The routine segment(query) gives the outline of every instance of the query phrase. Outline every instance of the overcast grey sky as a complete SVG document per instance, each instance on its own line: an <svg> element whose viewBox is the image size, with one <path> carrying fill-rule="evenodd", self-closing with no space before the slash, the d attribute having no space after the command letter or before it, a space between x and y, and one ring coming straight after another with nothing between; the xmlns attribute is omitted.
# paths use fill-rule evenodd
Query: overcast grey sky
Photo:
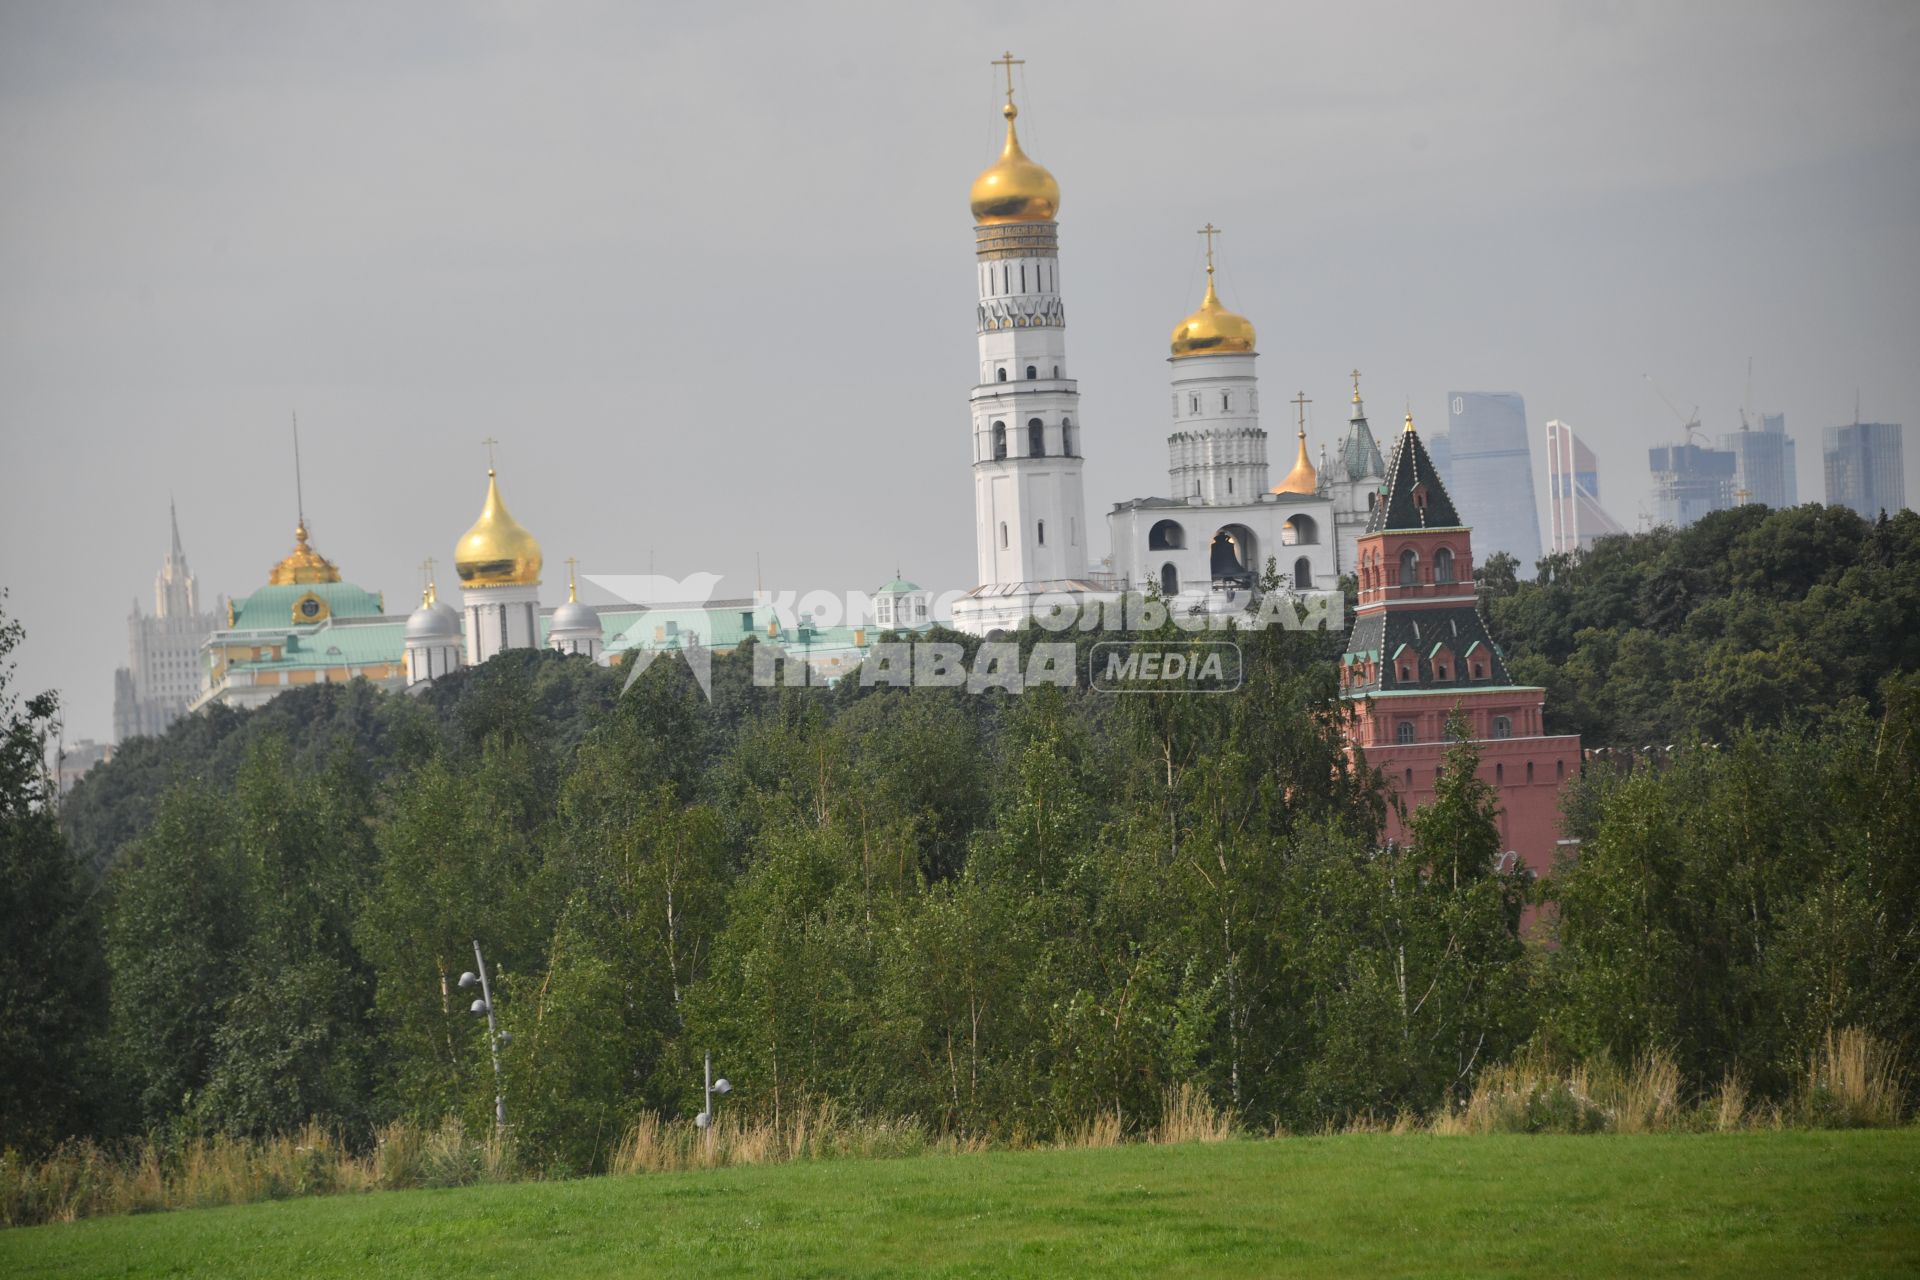
<svg viewBox="0 0 1920 1280"><path fill-rule="evenodd" d="M204 595L248 593L292 543L288 413L300 413L313 541L349 578L409 608L423 556L447 562L484 496L483 436L496 435L506 501L545 545L549 602L564 598L563 557L596 572L717 570L748 592L759 552L769 587L871 588L899 568L931 588L972 585L968 391L975 365L970 182L999 146L992 56L1024 56L1023 140L1059 179L1069 350L1080 383L1089 513L1165 487L1167 332L1199 299L1198 225L1218 223L1224 300L1256 320L1270 407L1313 396L1315 443L1340 428L1350 367L1362 368L1376 427L1392 428L1405 404L1436 426L1449 388L1522 391L1536 436L1551 416L1573 422L1602 456L1602 502L1631 525L1648 501L1644 450L1677 430L1641 377L1650 371L1714 433L1735 428L1751 355L1754 408L1783 411L1799 445L1801 498L1820 498L1819 428L1862 416L1908 424L1908 495L1920 493L1920 6L1910 3L1122 4L46 3L0 5L0 579L29 632L20 682L64 691L68 737L106 737L130 599L150 609L172 492Z"/></svg>

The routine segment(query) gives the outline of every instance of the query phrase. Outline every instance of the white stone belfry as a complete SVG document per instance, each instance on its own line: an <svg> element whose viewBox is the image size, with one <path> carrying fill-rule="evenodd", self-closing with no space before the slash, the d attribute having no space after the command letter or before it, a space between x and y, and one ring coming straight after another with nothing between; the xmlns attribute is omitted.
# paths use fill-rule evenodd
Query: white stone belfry
<svg viewBox="0 0 1920 1280"><path fill-rule="evenodd" d="M1212 239L1220 232L1210 223L1200 231L1208 240L1206 291L1200 307L1172 330L1169 355L1174 430L1168 438L1170 495L1119 502L1109 513L1113 568L1125 591L1154 591L1181 613L1235 614L1248 608L1270 566L1284 589L1299 598L1335 588L1331 502L1317 491L1317 478L1306 452L1303 394L1296 466L1279 484L1268 487L1267 433L1259 426L1256 333L1252 322L1222 305L1215 287Z"/></svg>
<svg viewBox="0 0 1920 1280"><path fill-rule="evenodd" d="M1091 590L1082 478L1083 432L1076 384L1068 375L1058 253L1058 188L1050 174L1021 151L1013 122L1018 113L1008 87L1006 146L999 161L980 175L973 187L976 246L978 381L970 396L978 585L953 608L956 627L978 633L1017 626L1041 594Z"/></svg>

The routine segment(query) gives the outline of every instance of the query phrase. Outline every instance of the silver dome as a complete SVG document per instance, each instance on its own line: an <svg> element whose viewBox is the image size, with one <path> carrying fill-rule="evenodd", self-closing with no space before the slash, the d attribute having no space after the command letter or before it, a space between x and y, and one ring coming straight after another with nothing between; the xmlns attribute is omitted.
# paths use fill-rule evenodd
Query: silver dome
<svg viewBox="0 0 1920 1280"><path fill-rule="evenodd" d="M557 608L551 617L549 627L549 636L584 632L598 635L602 629L598 613L588 606L576 601L570 601Z"/></svg>
<svg viewBox="0 0 1920 1280"><path fill-rule="evenodd" d="M430 641L434 642L459 641L462 637L460 615L446 603L437 601L432 604L421 606L411 614L406 624L405 635L407 641Z"/></svg>

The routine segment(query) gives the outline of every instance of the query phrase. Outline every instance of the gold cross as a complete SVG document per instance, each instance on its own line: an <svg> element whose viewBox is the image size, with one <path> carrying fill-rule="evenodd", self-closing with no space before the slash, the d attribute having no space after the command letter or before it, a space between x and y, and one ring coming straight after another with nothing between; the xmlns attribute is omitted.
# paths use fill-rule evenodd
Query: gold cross
<svg viewBox="0 0 1920 1280"><path fill-rule="evenodd" d="M1012 76L1014 66L1024 65L1024 59L1014 59L1010 51L1006 51L1001 59L994 60L989 64L1003 67L1006 73L1007 81L1007 87L1006 91L1008 103L1012 104L1014 91Z"/></svg>
<svg viewBox="0 0 1920 1280"><path fill-rule="evenodd" d="M1210 222L1196 233L1206 237L1206 250L1207 270L1210 276L1214 272L1213 245L1213 237L1221 233L1221 229L1215 227Z"/></svg>
<svg viewBox="0 0 1920 1280"><path fill-rule="evenodd" d="M489 467L490 476L494 470L494 447L499 442L494 438L490 436L480 442L488 449Z"/></svg>
<svg viewBox="0 0 1920 1280"><path fill-rule="evenodd" d="M1350 372L1354 385L1354 391L1353 402L1358 405L1361 401L1359 384L1361 373L1357 368Z"/></svg>
<svg viewBox="0 0 1920 1280"><path fill-rule="evenodd" d="M1313 402L1305 397L1303 389L1293 402L1298 408L1300 432L1304 436L1304 417L1305 407Z"/></svg>

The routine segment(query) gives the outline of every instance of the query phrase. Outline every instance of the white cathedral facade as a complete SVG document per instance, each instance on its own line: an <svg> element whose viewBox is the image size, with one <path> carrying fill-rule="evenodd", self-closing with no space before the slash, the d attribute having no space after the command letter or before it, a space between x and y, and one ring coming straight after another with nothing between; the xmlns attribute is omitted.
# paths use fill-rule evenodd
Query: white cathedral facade
<svg viewBox="0 0 1920 1280"><path fill-rule="evenodd" d="M1385 474L1355 387L1353 419L1333 475L1310 461L1302 416L1293 467L1270 487L1266 432L1259 424L1256 336L1253 323L1220 304L1208 224L1207 289L1200 307L1173 330L1170 346L1172 420L1167 494L1115 503L1107 513L1109 555L1102 561L1091 552L1082 474L1088 436L1079 414L1077 384L1068 374L1058 251L1059 184L1020 147L1009 85L1004 152L974 182L971 195L977 261L979 374L970 397L978 584L953 606L954 626L976 634L1016 629L1027 617L1065 598L1082 604L1142 593L1157 593L1178 613L1232 614L1247 611L1270 568L1281 590L1301 598L1338 593L1340 574L1353 572L1353 544Z"/></svg>

